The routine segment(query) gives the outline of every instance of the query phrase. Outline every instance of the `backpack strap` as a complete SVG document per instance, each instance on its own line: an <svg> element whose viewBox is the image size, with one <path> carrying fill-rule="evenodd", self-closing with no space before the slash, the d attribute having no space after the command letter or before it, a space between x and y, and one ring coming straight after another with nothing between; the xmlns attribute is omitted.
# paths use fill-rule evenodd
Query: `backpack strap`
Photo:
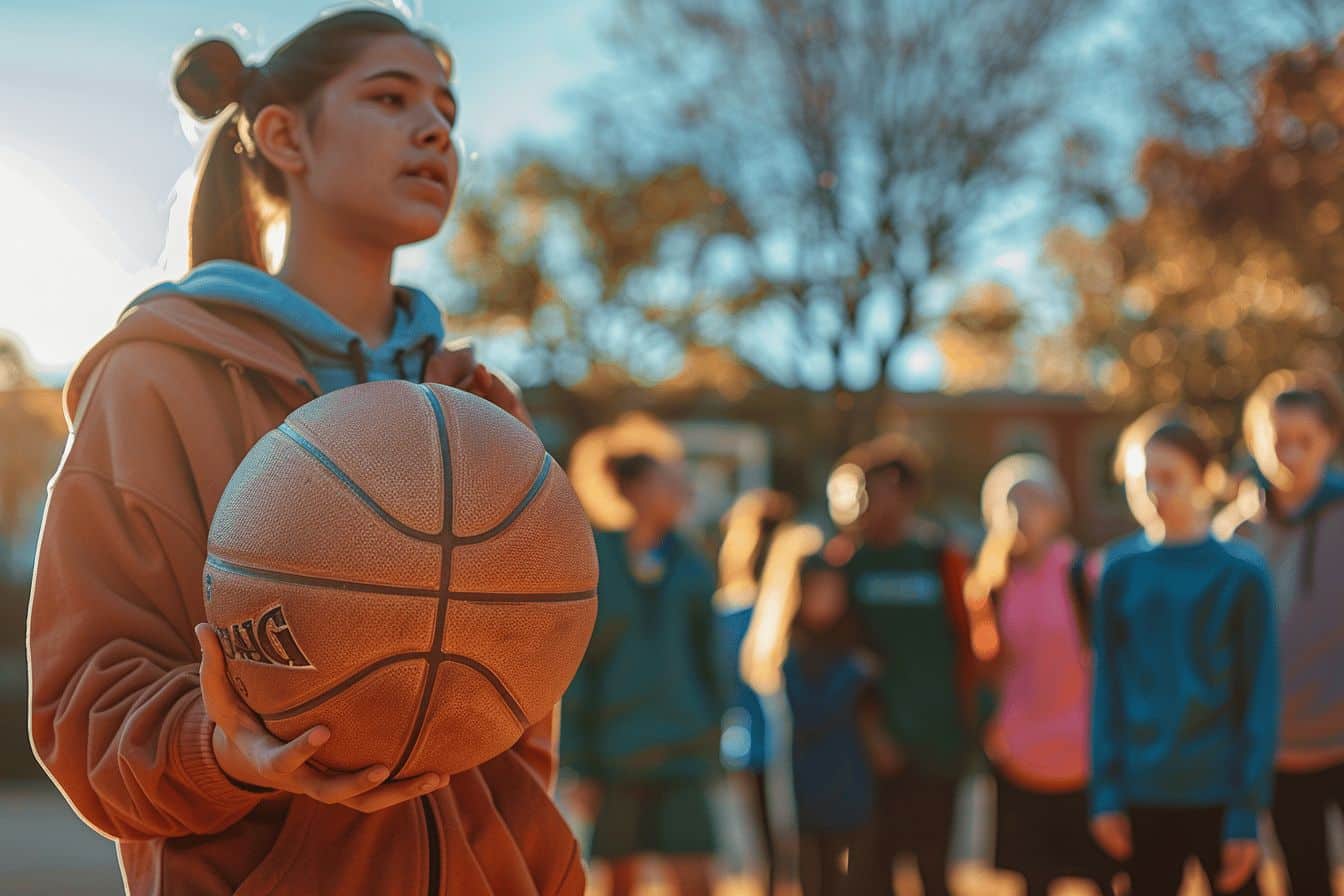
<svg viewBox="0 0 1344 896"><path fill-rule="evenodd" d="M1087 578L1087 568L1088 552L1080 546L1076 551L1069 568L1069 583L1071 596L1079 631L1085 644L1090 643L1092 601L1091 588Z"/></svg>

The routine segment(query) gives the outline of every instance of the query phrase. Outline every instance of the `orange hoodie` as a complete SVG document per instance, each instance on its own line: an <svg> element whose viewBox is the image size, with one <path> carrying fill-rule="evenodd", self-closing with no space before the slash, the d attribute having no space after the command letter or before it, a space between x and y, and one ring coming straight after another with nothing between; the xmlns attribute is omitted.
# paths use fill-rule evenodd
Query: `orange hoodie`
<svg viewBox="0 0 1344 896"><path fill-rule="evenodd" d="M242 311L208 310L182 296L167 295L138 305L81 361L66 387L65 403L72 436L53 482L38 553L29 623L31 735L35 753L83 820L116 842L129 894L356 894L505 895L582 894L585 878L576 841L550 797L556 762L552 719L536 724L509 752L452 779L435 793L369 815L287 794L259 794L235 787L216 764L198 680L200 656L192 626L205 620L201 580L209 523L224 486L253 443L314 395L311 377L285 339L265 319Z"/></svg>

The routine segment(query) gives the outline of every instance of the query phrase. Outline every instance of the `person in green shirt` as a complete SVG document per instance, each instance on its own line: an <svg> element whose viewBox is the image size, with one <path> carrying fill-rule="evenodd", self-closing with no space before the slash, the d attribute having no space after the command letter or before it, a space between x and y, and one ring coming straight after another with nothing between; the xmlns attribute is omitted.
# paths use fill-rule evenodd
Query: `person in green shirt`
<svg viewBox="0 0 1344 896"><path fill-rule="evenodd" d="M662 857L681 895L709 896L715 839L707 789L719 770L720 724L727 701L728 677L719 665L712 599L717 586L712 569L693 544L675 530L691 500L682 464L639 453L610 459L606 469L634 513L634 523L625 531L600 531L595 535L599 562L598 615L588 651L562 703L561 763L577 781L574 801L595 816L590 854L593 861L609 863L612 896L633 893L641 857Z"/></svg>
<svg viewBox="0 0 1344 896"><path fill-rule="evenodd" d="M916 508L927 469L921 451L903 436L889 435L853 448L835 469L831 493L851 497L858 537L856 550L845 567L850 595L868 643L881 661L878 687L882 714L867 724L865 734L876 775L876 810L871 831L856 844L850 863L858 894L893 895L892 863L900 853L913 853L927 896L948 896L948 858L959 781L976 749L975 670L963 587L968 560L940 531L916 518Z"/></svg>

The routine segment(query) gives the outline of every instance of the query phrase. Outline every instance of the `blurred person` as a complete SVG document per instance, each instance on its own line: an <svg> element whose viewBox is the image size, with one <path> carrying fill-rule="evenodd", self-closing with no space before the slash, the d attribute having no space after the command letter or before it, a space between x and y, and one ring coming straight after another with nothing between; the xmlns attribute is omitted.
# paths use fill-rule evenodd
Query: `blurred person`
<svg viewBox="0 0 1344 896"><path fill-rule="evenodd" d="M1161 424L1146 441L1143 463L1148 495L1161 526L1157 541L1109 557L1101 578L1093 620L1095 669L1092 711L1091 827L1099 845L1127 867L1135 896L1177 896L1188 859L1196 858L1211 886L1221 893L1258 894L1257 815L1269 806L1278 719L1278 676L1272 591L1264 561L1251 545L1219 542L1211 533L1214 458L1210 442L1189 422L1177 419Z"/></svg>
<svg viewBox="0 0 1344 896"><path fill-rule="evenodd" d="M743 667L749 660L744 645L757 611L765 568L777 533L788 524L795 511L793 499L782 493L761 488L741 495L723 518L724 539L719 554L719 589L715 598L722 666L732 671L732 691L723 726L722 761L744 798L755 832L759 834L766 870L765 892L773 895L776 883L776 846L768 796L766 770L774 752L773 733L761 694L744 678Z"/></svg>
<svg viewBox="0 0 1344 896"><path fill-rule="evenodd" d="M988 474L982 489L982 513L989 531L967 584L968 600L983 597L992 614L995 675L999 700L987 731L986 746L996 778L996 866L1023 876L1028 896L1045 896L1056 880L1075 877L1091 881L1103 896L1109 896L1118 867L1089 836L1087 803L1089 706L1091 694L1090 623L1091 591L1088 553L1065 534L1070 507L1066 488L1056 469L1040 455L1014 455L999 462Z"/></svg>
<svg viewBox="0 0 1344 896"><path fill-rule="evenodd" d="M1244 414L1245 439L1255 461L1257 474L1238 504L1250 518L1240 531L1264 552L1273 581L1278 623L1282 710L1272 815L1292 894L1330 894L1332 866L1327 845L1326 815L1331 806L1344 806L1344 639L1344 607L1337 598L1344 571L1344 474L1334 465L1344 421L1344 403L1332 378L1322 374L1283 371L1270 375L1249 399Z"/></svg>
<svg viewBox="0 0 1344 896"><path fill-rule="evenodd" d="M307 762L332 733L319 725L287 743L274 738L228 682L220 643L205 621L201 574L211 516L229 479L254 442L318 394L370 380L407 379L459 385L527 418L515 395L466 353L444 350L442 317L428 295L391 283L394 251L436 235L450 210L458 175L451 57L441 43L388 12L362 8L324 16L299 31L257 65L247 65L226 40L201 40L182 53L173 78L178 98L198 118L215 122L203 150L189 223L191 272L140 295L72 373L64 396L71 437L52 483L33 582L29 632L31 739L38 759L85 822L115 841L128 893L220 894L249 891L395 893L583 893L584 875L577 845L548 793L556 762L551 718L535 725L507 752L465 773L390 781L386 766L334 773ZM269 264L263 247L275 216L288 222L282 256Z"/></svg>
<svg viewBox="0 0 1344 896"><path fill-rule="evenodd" d="M875 820L853 849L851 871L857 893L893 894L892 862L902 853L913 854L926 895L947 896L948 860L960 780L978 750L976 730L981 719L977 699L978 671L971 645L969 618L963 594L967 559L939 529L915 517L927 466L921 449L901 434L891 434L860 445L843 456L828 487L835 515L856 525L857 547L844 566L850 598L864 637L881 664L878 686L881 714L864 728L876 775Z"/></svg>
<svg viewBox="0 0 1344 896"><path fill-rule="evenodd" d="M613 896L634 893L642 858L662 859L679 893L698 896L711 893L715 835L708 791L719 770L720 724L727 701L726 673L719 667L712 604L716 581L710 566L677 527L690 506L691 492L683 463L643 452L607 458L607 473L632 513L628 529L597 532L599 612L589 649L562 704L561 761L577 780L573 791L581 809L594 816L590 853L593 861L608 864Z"/></svg>
<svg viewBox="0 0 1344 896"><path fill-rule="evenodd" d="M838 896L846 891L848 854L862 829L870 822L873 806L873 780L859 718L879 709L875 685L876 664L872 656L861 651L858 626L849 601L844 573L818 553L805 559L799 571L799 602L790 628L788 653L782 669L792 720L791 764L799 834L799 869L803 896Z"/></svg>

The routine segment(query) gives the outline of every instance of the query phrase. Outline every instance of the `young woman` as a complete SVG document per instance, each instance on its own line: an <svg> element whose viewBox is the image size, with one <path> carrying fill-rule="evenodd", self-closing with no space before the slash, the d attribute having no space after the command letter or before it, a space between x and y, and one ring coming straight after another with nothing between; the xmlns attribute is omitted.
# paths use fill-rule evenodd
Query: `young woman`
<svg viewBox="0 0 1344 896"><path fill-rule="evenodd" d="M612 896L634 893L641 857L663 858L681 894L708 896L712 887L712 856L716 845L707 791L719 767L720 723L726 703L726 676L717 662L713 614L714 574L693 545L675 530L689 505L690 491L682 465L643 453L610 459L609 473L634 514L628 530L599 532L596 537L600 571L598 617L589 649L563 703L562 761L580 783L575 787L583 809L595 813L590 857L609 865Z"/></svg>
<svg viewBox="0 0 1344 896"><path fill-rule="evenodd" d="M1088 732L1091 684L1089 572L1086 553L1064 533L1070 506L1061 477L1043 456L1015 454L992 468L983 485L982 507L989 532L968 585L986 589L998 636L997 676L999 701L986 738L986 750L994 766L997 788L996 858L999 867L1023 875L1028 896L1045 896L1056 879L1071 878L1090 879L1103 896L1112 892L1111 881L1118 869L1090 837L1087 830Z"/></svg>
<svg viewBox="0 0 1344 896"><path fill-rule="evenodd" d="M856 622L850 608L843 572L817 554L804 560L799 576L799 602L789 636L789 652L782 669L792 717L792 766L799 835L799 868L803 896L841 896L846 886L845 854L869 820L873 809L873 782L859 717L876 701L874 661L860 652Z"/></svg>
<svg viewBox="0 0 1344 896"><path fill-rule="evenodd" d="M1270 376L1248 402L1245 417L1246 438L1260 473L1253 517L1243 533L1263 551L1270 568L1278 612L1282 685L1282 735L1278 753L1273 817L1292 891L1300 896L1331 893L1331 864L1327 846L1325 817L1331 805L1344 805L1344 661L1344 609L1335 598L1344 569L1344 474L1332 465L1344 426L1344 404L1332 379L1320 374L1281 372Z"/></svg>
<svg viewBox="0 0 1344 896"><path fill-rule="evenodd" d="M794 501L782 492L760 489L745 493L735 501L723 520L724 540L719 553L719 589L715 598L722 667L728 670L733 681L729 707L725 716L721 755L723 763L744 797L762 845L766 869L765 893L774 894L776 878L775 846L765 773L774 750L769 716L760 694L743 678L744 644L756 614L766 562L778 532L794 517Z"/></svg>
<svg viewBox="0 0 1344 896"><path fill-rule="evenodd" d="M926 895L948 895L948 861L959 781L976 750L975 666L964 597L965 559L941 534L917 520L916 509L925 470L922 452L904 438L894 434L857 447L844 457L835 475L852 477L860 494L859 546L845 566L851 600L866 641L880 659L881 727L865 731L877 774L875 822L856 845L850 862L855 891L880 896L892 894L892 864L899 853L913 853Z"/></svg>
<svg viewBox="0 0 1344 896"><path fill-rule="evenodd" d="M1152 543L1111 555L1102 576L1094 618L1095 682L1092 710L1092 828L1100 845L1128 866L1132 892L1144 896L1177 896L1187 859L1196 858L1219 893L1257 894L1257 816L1269 804L1278 718L1278 675L1271 589L1263 560L1251 546L1216 541L1209 530L1213 496L1207 484L1213 456L1206 440L1187 422L1165 422L1148 439L1145 450L1146 485L1161 528Z"/></svg>
<svg viewBox="0 0 1344 896"><path fill-rule="evenodd" d="M484 369L440 350L440 318L427 297L389 281L394 249L433 236L449 211L458 169L451 136L457 110L445 48L392 15L366 9L315 21L253 68L222 40L199 43L184 54L175 80L180 98L200 117L219 119L204 152L190 226L192 273L141 296L73 372L65 394L71 441L53 483L34 580L30 633L31 727L35 752L81 817L116 842L129 893L579 894L585 887L579 852L548 791L556 762L550 720L537 725L511 751L463 774L389 781L386 767L330 774L305 762L330 735L320 725L287 744L273 738L230 688L219 644L204 621L201 573L209 521L227 481L252 444L314 395L359 381L403 376L464 385L522 414L516 399ZM289 221L283 263L269 274L261 253L264 223L277 211Z"/></svg>

